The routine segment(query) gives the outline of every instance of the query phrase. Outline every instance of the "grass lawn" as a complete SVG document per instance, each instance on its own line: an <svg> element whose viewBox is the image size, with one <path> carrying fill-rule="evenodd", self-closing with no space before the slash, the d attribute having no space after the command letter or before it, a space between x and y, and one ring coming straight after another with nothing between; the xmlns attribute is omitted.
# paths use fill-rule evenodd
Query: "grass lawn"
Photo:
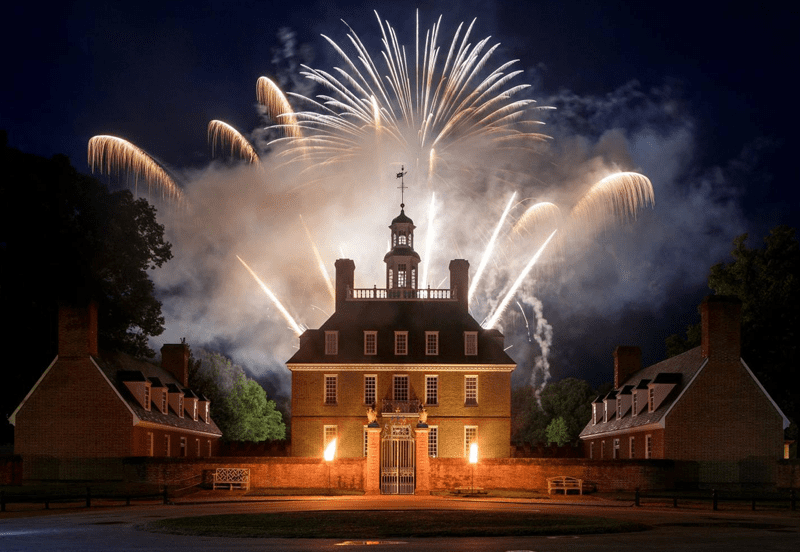
<svg viewBox="0 0 800 552"><path fill-rule="evenodd" d="M154 521L144 526L149 531L204 536L263 538L314 538L377 539L393 537L463 537L572 535L639 531L649 529L645 525L602 517L514 512L417 510L397 511L338 511L292 512L253 514L231 514L191 517Z"/></svg>

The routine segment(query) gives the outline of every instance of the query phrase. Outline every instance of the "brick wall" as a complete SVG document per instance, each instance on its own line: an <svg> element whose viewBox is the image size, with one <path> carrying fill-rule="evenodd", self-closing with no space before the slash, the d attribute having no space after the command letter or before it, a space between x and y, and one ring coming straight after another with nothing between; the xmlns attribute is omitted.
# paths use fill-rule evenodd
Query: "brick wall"
<svg viewBox="0 0 800 552"><path fill-rule="evenodd" d="M15 453L22 455L24 459L34 456L68 458L130 456L132 452L133 416L106 381L99 370L88 358L78 359L63 359L59 358L17 414L15 429Z"/></svg>

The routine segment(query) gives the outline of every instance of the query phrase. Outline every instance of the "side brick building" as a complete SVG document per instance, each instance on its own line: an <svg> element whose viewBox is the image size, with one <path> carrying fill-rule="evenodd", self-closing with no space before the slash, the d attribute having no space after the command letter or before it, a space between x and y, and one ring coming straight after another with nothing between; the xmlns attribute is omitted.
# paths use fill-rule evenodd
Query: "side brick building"
<svg viewBox="0 0 800 552"><path fill-rule="evenodd" d="M597 461L619 459L667 459L685 462L684 467L694 472L677 475L704 484L726 483L757 484L774 482L776 461L783 455L783 432L789 421L740 356L740 302L736 297L708 296L701 305L702 345L647 368L641 368L641 351L636 347L617 347L614 353L614 390L594 400L592 418L581 433L587 459Z"/></svg>
<svg viewBox="0 0 800 552"><path fill-rule="evenodd" d="M113 478L118 475L119 463L114 461L126 457L210 457L217 453L221 432L210 416L210 401L188 387L188 367L189 349L185 343L162 346L162 366L156 366L121 353L99 353L97 342L97 305L90 304L84 307L61 306L59 313L59 353L11 416L10 421L15 427L15 453L22 456L25 479L82 479Z"/></svg>

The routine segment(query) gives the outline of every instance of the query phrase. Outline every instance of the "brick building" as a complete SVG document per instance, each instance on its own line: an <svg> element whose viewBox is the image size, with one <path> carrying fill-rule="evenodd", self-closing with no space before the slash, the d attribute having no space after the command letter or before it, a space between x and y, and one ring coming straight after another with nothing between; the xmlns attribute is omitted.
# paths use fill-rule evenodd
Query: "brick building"
<svg viewBox="0 0 800 552"><path fill-rule="evenodd" d="M417 267L421 259L414 249L414 223L403 211L391 222L391 250L385 255L387 288L354 288L355 265L351 259L336 260L335 313L317 330L306 330L300 337L300 349L286 364L292 374L292 455L320 458L328 441L337 438L337 457L352 458L366 456L369 442L366 411L373 406L376 412L375 431L381 431L381 463L387 462L392 436L406 439L418 456L464 458L471 442L478 442L481 458L509 457L510 427L510 377L516 363L504 352L502 333L481 328L468 312L469 263L459 258L450 262L450 289L419 288ZM428 441L422 450L420 438Z"/></svg>
<svg viewBox="0 0 800 552"><path fill-rule="evenodd" d="M56 479L114 477L119 464L108 460L136 456L208 457L216 453L221 432L209 415L210 402L202 395L198 396L188 388L188 364L189 350L187 344L167 344L162 347L162 366L156 366L121 353L99 353L97 343L97 311L95 304L78 308L62 305L59 311L59 353L11 416L10 421L15 427L15 453L23 456L25 479Z"/></svg>
<svg viewBox="0 0 800 552"><path fill-rule="evenodd" d="M584 443L586 459L594 460L627 459L666 459L690 462L696 472L686 476L702 483L768 483L773 480L776 462L783 454L783 431L790 423L740 356L740 303L738 299L724 296L709 296L701 304L702 345L647 368L641 368L641 351L636 347L617 347L614 352L614 390L594 400L592 418L580 435Z"/></svg>

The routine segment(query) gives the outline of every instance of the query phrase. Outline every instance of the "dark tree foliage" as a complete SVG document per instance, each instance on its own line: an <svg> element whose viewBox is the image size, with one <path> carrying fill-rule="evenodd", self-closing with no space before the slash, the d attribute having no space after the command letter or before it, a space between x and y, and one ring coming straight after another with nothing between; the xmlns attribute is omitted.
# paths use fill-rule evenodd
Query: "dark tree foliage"
<svg viewBox="0 0 800 552"><path fill-rule="evenodd" d="M229 359L219 354L201 350L196 358L192 354L189 366L189 378L190 388L206 396L211 402L211 416L223 433L223 439L227 441L246 441L259 442L267 440L281 440L286 438L286 427L274 401L268 399L263 387L245 375L244 370Z"/></svg>
<svg viewBox="0 0 800 552"><path fill-rule="evenodd" d="M586 381L574 378L566 378L558 382L548 384L541 394L541 405L537 402L533 388L529 385L515 389L512 393L512 440L515 444L530 443L549 443L550 439L548 428L556 418L563 420L550 430L567 436L566 441L558 438L559 442L577 442L580 433L589 421L591 414L591 403L597 394Z"/></svg>
<svg viewBox="0 0 800 552"><path fill-rule="evenodd" d="M92 299L98 302L99 343L101 348L120 350L137 357L152 357L154 353L147 345L147 337L162 334L164 319L147 270L159 267L172 257L170 244L164 241L163 227L157 223L155 209L143 199L134 199L129 191L109 192L106 187L94 178L79 173L65 156L57 155L50 159L23 153L7 146L4 139L0 159L3 177L0 181L0 304L4 315L2 337L6 351L25 351L25 363L8 374L2 393L2 411L9 415L57 353L57 310L59 301L81 303Z"/></svg>
<svg viewBox="0 0 800 552"><path fill-rule="evenodd" d="M798 342L800 330L800 250L795 229L787 226L777 226L764 240L764 248L751 249L746 244L747 234L740 235L733 241L732 262L712 265L709 277L709 286L716 294L737 296L742 302L742 357L787 416L797 422L797 410L800 405L797 386L793 384L795 371L800 361ZM668 352L673 356L700 344L700 323L689 327L686 340L674 334L667 339Z"/></svg>

